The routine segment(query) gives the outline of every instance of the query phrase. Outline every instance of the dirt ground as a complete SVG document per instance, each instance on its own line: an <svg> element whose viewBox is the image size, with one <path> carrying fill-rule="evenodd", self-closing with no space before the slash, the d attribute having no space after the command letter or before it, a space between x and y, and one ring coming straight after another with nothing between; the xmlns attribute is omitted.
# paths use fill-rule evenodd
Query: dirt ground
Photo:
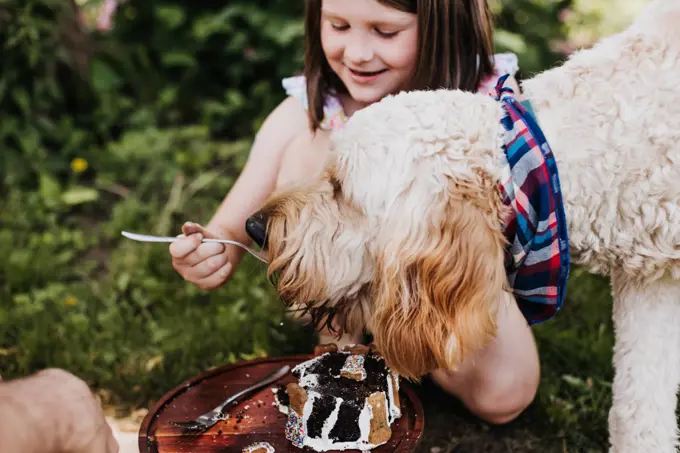
<svg viewBox="0 0 680 453"><path fill-rule="evenodd" d="M454 398L446 394L430 381L426 380L421 385L414 388L424 406L425 418L425 429L416 453L503 453L516 452L567 453L567 448L554 433L540 433L536 423L537 415L533 407L529 407L525 413L513 422L503 426L494 426L483 422L473 416Z"/></svg>

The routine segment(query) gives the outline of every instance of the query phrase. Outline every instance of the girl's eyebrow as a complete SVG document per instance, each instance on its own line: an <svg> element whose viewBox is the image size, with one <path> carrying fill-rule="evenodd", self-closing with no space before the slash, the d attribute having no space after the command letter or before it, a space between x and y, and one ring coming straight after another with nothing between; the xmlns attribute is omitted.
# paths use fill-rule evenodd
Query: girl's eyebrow
<svg viewBox="0 0 680 453"><path fill-rule="evenodd" d="M373 25L382 26L407 26L412 22L409 20L403 20L393 19L391 20L380 20L371 22ZM326 10L322 9L321 13L322 17L330 19L335 19L346 20L341 16L331 11Z"/></svg>
<svg viewBox="0 0 680 453"><path fill-rule="evenodd" d="M338 19L342 19L342 17L332 12L328 11L322 9L321 13L322 17Z"/></svg>

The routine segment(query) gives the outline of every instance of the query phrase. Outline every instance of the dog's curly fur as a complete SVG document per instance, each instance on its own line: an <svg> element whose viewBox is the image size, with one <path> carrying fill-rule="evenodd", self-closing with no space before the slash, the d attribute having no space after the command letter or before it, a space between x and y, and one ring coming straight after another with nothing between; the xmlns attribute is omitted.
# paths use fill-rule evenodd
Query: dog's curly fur
<svg viewBox="0 0 680 453"><path fill-rule="evenodd" d="M390 366L407 378L417 379L436 368L454 369L465 357L483 347L495 334L495 313L507 287L504 265L505 240L502 229L505 212L499 195L501 106L490 97L466 92L437 90L393 95L356 113L343 130L334 135L332 156L323 177L309 186L295 188L271 198L263 210L268 218L270 274L278 276L278 288L285 301L308 309L317 321L335 318L343 331L368 327ZM560 172L573 259L593 272L612 276L616 334L614 395L609 424L613 453L675 452L676 439L675 416L677 386L680 382L680 25L680 0L653 0L630 28L572 56L566 63L521 84L553 149Z"/></svg>
<svg viewBox="0 0 680 453"><path fill-rule="evenodd" d="M333 158L322 180L275 195L261 211L268 219L269 273L276 276L281 299L306 308L315 320L326 322L336 321L341 333L368 327L388 364L404 376L415 380L435 368L455 368L467 354L482 348L495 332L495 312L505 286L503 219L505 212L497 187L498 124L475 120L481 117L499 117L501 108L491 98L453 91L422 97L403 94L379 103L395 121L380 122L379 134L371 133L376 119L371 113L373 108L361 112L345 131L335 137ZM440 96L449 97L450 105L467 104L469 110L460 115L441 115L446 108ZM400 149L393 137L410 137L401 143L412 149ZM456 132L464 130L472 134L455 138Z"/></svg>

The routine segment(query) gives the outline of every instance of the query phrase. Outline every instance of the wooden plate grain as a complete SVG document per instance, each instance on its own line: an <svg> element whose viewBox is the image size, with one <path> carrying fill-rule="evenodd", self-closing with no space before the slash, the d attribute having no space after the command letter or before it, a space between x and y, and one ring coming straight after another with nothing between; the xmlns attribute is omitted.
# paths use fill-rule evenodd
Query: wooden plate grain
<svg viewBox="0 0 680 453"><path fill-rule="evenodd" d="M211 370L172 389L151 408L141 425L138 440L140 453L196 453L239 452L249 444L265 441L270 443L278 453L288 452L297 453L302 452L285 439L286 416L273 405L274 399L273 387L296 380L290 373L278 382L250 394L225 410L229 416L205 432L191 433L169 424L169 421L189 421L210 410L230 395L248 386L286 364L292 367L312 357L308 355L300 356L272 357L237 363ZM424 418L422 406L416 395L405 382L400 389L402 416L392 425L393 433L389 442L372 451L376 453L398 452L402 453L413 452L418 443L424 427Z"/></svg>

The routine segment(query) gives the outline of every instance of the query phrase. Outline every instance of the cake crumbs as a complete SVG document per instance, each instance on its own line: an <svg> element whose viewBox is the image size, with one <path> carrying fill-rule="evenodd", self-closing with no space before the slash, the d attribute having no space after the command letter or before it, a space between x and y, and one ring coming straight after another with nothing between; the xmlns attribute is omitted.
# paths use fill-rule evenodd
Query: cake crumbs
<svg viewBox="0 0 680 453"><path fill-rule="evenodd" d="M250 445L242 450L242 453L274 453L275 451L274 447L269 444L270 443L264 442L259 442Z"/></svg>

